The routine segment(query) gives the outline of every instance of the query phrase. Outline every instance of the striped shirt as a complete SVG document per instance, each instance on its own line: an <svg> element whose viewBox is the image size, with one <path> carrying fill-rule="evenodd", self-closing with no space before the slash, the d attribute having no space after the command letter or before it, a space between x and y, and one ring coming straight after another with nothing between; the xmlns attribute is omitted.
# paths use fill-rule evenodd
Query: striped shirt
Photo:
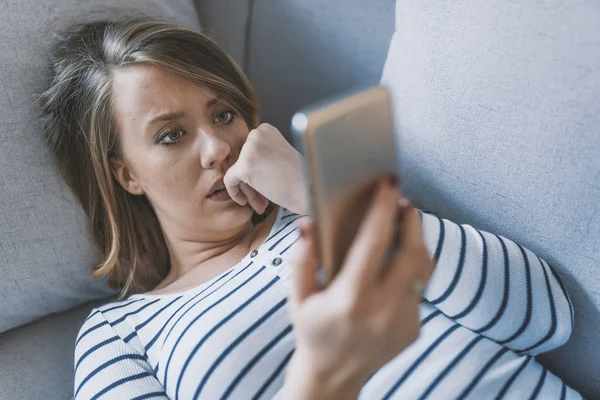
<svg viewBox="0 0 600 400"><path fill-rule="evenodd" d="M84 323L77 338L75 353L75 399L280 399L286 367L295 349L295 337L286 300L293 263L290 249L299 238L297 222L302 217L281 207L268 238L235 266L197 287L178 294L154 295L140 294L94 309ZM534 356L562 345L569 339L573 325L573 308L564 286L553 268L530 251L505 238L441 219L432 214L422 213L424 238L429 252L438 261L419 307L422 329L417 340L374 374L363 386L359 399L581 399L580 395L535 361Z"/></svg>

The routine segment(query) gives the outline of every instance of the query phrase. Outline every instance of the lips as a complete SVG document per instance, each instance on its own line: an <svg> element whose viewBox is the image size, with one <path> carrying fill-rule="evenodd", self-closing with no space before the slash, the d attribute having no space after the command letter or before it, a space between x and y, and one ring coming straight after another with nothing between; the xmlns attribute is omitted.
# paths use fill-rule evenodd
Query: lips
<svg viewBox="0 0 600 400"><path fill-rule="evenodd" d="M207 196L205 197L209 197L210 196L219 190L225 189L223 178L221 178L216 181L213 184L209 190Z"/></svg>

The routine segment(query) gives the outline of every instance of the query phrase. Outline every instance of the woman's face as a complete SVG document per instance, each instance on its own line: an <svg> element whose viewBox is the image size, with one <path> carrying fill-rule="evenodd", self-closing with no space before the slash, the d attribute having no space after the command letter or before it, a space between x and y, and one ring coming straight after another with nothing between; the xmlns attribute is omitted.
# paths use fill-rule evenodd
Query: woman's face
<svg viewBox="0 0 600 400"><path fill-rule="evenodd" d="M190 82L181 77L154 66L134 66L114 72L112 100L118 126L122 159L112 161L114 174L123 187L132 194L145 194L153 206L163 228L176 227L184 237L193 240L208 240L238 230L250 220L253 210L248 206L240 206L230 199L223 201L208 197L215 183L221 182L226 171L237 159L249 132L246 122L229 106L220 102L213 93Z"/></svg>

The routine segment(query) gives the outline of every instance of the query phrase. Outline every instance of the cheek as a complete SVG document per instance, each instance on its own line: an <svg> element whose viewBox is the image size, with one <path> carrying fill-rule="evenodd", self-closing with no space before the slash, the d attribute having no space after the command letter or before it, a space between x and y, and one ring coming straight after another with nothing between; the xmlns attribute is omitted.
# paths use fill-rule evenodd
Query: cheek
<svg viewBox="0 0 600 400"><path fill-rule="evenodd" d="M157 198L171 198L175 199L179 197L183 194L195 190L195 182L199 182L199 169L192 157L169 151L169 149L158 149L162 151L152 153L145 157L139 168L140 172L139 179L143 189L149 196Z"/></svg>
<svg viewBox="0 0 600 400"><path fill-rule="evenodd" d="M230 145L233 151L238 155L246 141L250 131L244 122L241 122L236 128L232 136L231 134L232 139Z"/></svg>

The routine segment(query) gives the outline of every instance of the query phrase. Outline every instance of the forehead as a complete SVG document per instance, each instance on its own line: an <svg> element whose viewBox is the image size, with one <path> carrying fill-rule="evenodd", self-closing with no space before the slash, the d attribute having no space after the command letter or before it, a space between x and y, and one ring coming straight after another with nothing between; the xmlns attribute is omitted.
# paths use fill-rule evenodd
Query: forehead
<svg viewBox="0 0 600 400"><path fill-rule="evenodd" d="M165 111L184 111L183 108L193 99L195 104L206 104L213 96L209 90L201 87L182 77L158 67L149 65L136 65L114 71L113 76L112 95L117 115L137 118Z"/></svg>

